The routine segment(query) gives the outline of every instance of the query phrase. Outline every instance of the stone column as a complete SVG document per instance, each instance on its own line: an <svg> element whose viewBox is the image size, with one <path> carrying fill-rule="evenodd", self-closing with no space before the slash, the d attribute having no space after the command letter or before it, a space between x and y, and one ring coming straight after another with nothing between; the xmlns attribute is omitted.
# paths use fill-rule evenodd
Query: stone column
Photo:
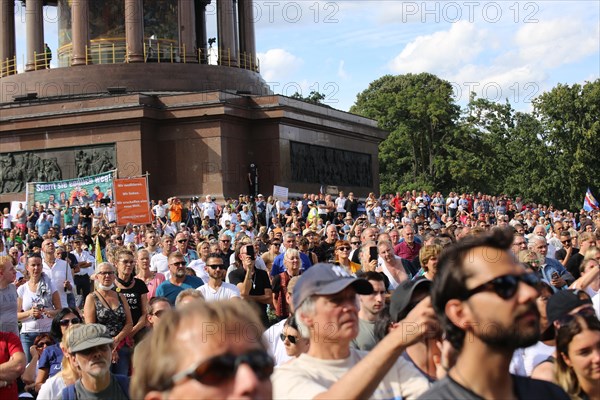
<svg viewBox="0 0 600 400"><path fill-rule="evenodd" d="M196 47L201 50L201 58L199 61L202 63L207 63L208 51L207 35L206 18L206 5L210 4L210 0L195 0L195 20L196 42Z"/></svg>
<svg viewBox="0 0 600 400"><path fill-rule="evenodd" d="M143 0L125 0L125 22L126 44L126 58L129 63L144 62L143 35Z"/></svg>
<svg viewBox="0 0 600 400"><path fill-rule="evenodd" d="M25 70L28 71L33 71L37 69L42 69L46 68L44 61L43 54L45 50L44 42L43 21L43 0L27 0L26 5L26 37L27 59ZM36 64L36 55L37 57L37 67Z"/></svg>
<svg viewBox="0 0 600 400"><path fill-rule="evenodd" d="M240 66L244 68L251 69L249 68L256 69L256 56L255 33L253 9L253 0L238 0L238 8L240 24L240 53L241 55Z"/></svg>
<svg viewBox="0 0 600 400"><path fill-rule="evenodd" d="M180 55L180 62L197 62L198 60L196 46L196 31L194 5L194 0L178 0L179 22L179 33Z"/></svg>
<svg viewBox="0 0 600 400"><path fill-rule="evenodd" d="M73 66L86 64L86 47L89 47L89 22L88 18L89 14L89 0L74 0L72 4L71 16L72 32L72 64ZM91 64L91 59L89 61Z"/></svg>
<svg viewBox="0 0 600 400"><path fill-rule="evenodd" d="M218 37L219 59L219 64L227 66L237 66L236 40L234 26L234 18L233 0L217 0L217 17Z"/></svg>
<svg viewBox="0 0 600 400"><path fill-rule="evenodd" d="M14 15L15 11L14 4L14 0L0 0L0 60L2 67L0 70L0 77L3 76L8 75L10 69L16 69L16 65L11 64L16 61L14 58L16 54L16 45L15 34ZM7 59L9 59L9 64L7 64Z"/></svg>

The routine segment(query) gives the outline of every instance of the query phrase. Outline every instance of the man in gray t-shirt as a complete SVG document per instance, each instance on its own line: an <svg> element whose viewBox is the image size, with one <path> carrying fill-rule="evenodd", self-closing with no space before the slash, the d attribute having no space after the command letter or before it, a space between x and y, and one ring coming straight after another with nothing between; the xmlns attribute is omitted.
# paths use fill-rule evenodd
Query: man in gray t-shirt
<svg viewBox="0 0 600 400"><path fill-rule="evenodd" d="M360 350L370 351L377 343L377 339L375 335L375 323L381 317L381 312L385 306L385 297L387 292L384 281L383 276L377 272L369 271L363 276L373 287L373 293L365 295L359 295L360 309L358 313L359 323L359 331L357 337L351 341L351 346Z"/></svg>
<svg viewBox="0 0 600 400"><path fill-rule="evenodd" d="M73 326L67 344L68 352L65 356L69 357L71 362L80 369L81 377L74 385L67 386L62 392L60 398L62 400L78 399L101 400L129 400L129 378L121 375L114 375L110 373L113 345L113 339L109 334L105 326L100 324L82 324Z"/></svg>
<svg viewBox="0 0 600 400"><path fill-rule="evenodd" d="M17 293L15 285L13 283L16 277L16 270L8 256L2 256L0 260L4 259L4 263L0 264L0 331L12 332L19 336L17 317Z"/></svg>

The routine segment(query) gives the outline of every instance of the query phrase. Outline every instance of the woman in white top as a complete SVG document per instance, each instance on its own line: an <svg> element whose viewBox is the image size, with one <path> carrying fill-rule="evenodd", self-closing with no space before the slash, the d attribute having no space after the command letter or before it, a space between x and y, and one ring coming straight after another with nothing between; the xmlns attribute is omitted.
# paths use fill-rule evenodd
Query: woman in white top
<svg viewBox="0 0 600 400"><path fill-rule="evenodd" d="M42 260L40 254L33 254L27 260L27 271L29 272L30 278L28 282L17 289L17 316L22 325L20 337L28 363L31 359L30 348L33 344L36 336L42 333L50 332L53 317L61 308L60 296L54 287L50 278L43 272Z"/></svg>
<svg viewBox="0 0 600 400"><path fill-rule="evenodd" d="M61 371L46 380L40 389L37 398L39 400L51 400L59 398L64 388L74 383L80 378L77 369L70 363L68 355L62 358L62 367ZM64 333L60 346L64 354L67 354L69 350L68 343L72 330L72 324Z"/></svg>

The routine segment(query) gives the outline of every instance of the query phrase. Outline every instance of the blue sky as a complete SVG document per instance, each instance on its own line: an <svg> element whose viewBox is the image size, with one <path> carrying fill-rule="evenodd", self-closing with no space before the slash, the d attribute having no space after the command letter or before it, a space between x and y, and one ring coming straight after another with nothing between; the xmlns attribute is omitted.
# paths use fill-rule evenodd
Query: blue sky
<svg viewBox="0 0 600 400"><path fill-rule="evenodd" d="M431 72L453 83L458 104L465 105L470 91L475 91L479 96L503 102L507 97L517 110L530 111L533 98L559 83L572 84L598 79L600 75L600 1L414 1L255 1L256 40L262 75L275 93L290 95L297 91L306 96L313 89L326 95L325 103L342 110L348 110L354 102L357 94L368 87L369 83L386 74ZM22 63L25 41L24 12L17 1L17 41L18 63ZM55 9L48 8L45 20L46 40L54 51L57 46ZM214 1L208 8L209 37L216 36Z"/></svg>

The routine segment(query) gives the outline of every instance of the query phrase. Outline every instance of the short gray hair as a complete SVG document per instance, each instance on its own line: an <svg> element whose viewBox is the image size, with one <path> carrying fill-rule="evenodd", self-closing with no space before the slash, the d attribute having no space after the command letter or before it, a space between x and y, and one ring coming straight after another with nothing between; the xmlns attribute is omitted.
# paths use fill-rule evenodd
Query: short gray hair
<svg viewBox="0 0 600 400"><path fill-rule="evenodd" d="M306 339L310 339L310 329L304 322L302 318L302 314L307 315L314 315L317 296L313 294L303 301L299 308L295 310L294 314L298 327L298 331L301 337Z"/></svg>

